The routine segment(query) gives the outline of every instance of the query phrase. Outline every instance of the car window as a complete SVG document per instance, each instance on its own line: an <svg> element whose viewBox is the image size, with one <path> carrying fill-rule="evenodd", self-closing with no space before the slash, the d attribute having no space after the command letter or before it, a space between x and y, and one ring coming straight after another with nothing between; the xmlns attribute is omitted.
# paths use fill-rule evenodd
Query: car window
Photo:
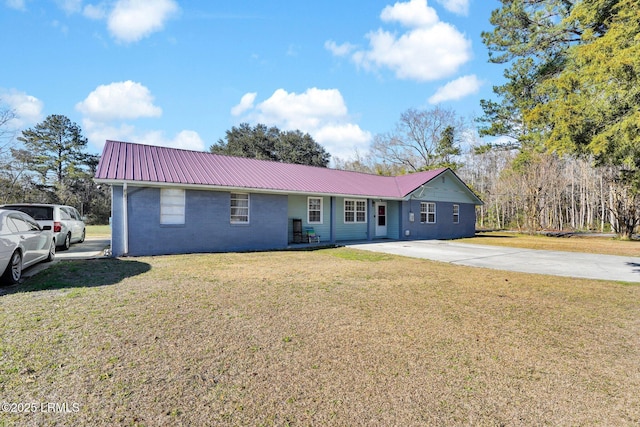
<svg viewBox="0 0 640 427"><path fill-rule="evenodd" d="M38 221L43 220L53 220L53 207L41 206L22 206L17 205L13 206L7 206L7 208L20 211L25 213L29 215Z"/></svg>
<svg viewBox="0 0 640 427"><path fill-rule="evenodd" d="M19 232L17 227L10 216L8 218L7 216L6 223L8 228L10 232L14 234Z"/></svg>
<svg viewBox="0 0 640 427"><path fill-rule="evenodd" d="M70 220L71 218L71 216L68 211L64 208L60 208L61 218L63 220Z"/></svg>
<svg viewBox="0 0 640 427"><path fill-rule="evenodd" d="M23 218L23 219L30 229L30 231L40 231L40 229L39 225L35 221L30 218Z"/></svg>
<svg viewBox="0 0 640 427"><path fill-rule="evenodd" d="M74 208L72 208L72 211L76 220L81 221L82 221L82 218L78 211Z"/></svg>
<svg viewBox="0 0 640 427"><path fill-rule="evenodd" d="M13 221L13 223L17 230L17 232L21 233L31 231L31 227L30 226L23 218L16 216L10 216L9 218L12 223Z"/></svg>
<svg viewBox="0 0 640 427"><path fill-rule="evenodd" d="M79 216L74 208L71 207L67 208L67 209L72 219L77 220L79 220Z"/></svg>

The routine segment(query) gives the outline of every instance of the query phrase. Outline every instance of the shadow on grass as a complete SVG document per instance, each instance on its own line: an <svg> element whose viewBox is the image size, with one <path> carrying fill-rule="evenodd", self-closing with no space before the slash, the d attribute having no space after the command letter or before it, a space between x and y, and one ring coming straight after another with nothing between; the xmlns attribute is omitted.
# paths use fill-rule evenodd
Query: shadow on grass
<svg viewBox="0 0 640 427"><path fill-rule="evenodd" d="M148 263L132 260L124 260L113 258L100 258L102 259L72 260L59 262L36 275L15 286L4 288L2 294L7 294L69 288L90 287L104 286L116 284L126 278L142 274L152 269Z"/></svg>
<svg viewBox="0 0 640 427"><path fill-rule="evenodd" d="M477 238L508 238L506 239L516 238L516 236L508 235L494 235L490 234L476 233L474 237Z"/></svg>

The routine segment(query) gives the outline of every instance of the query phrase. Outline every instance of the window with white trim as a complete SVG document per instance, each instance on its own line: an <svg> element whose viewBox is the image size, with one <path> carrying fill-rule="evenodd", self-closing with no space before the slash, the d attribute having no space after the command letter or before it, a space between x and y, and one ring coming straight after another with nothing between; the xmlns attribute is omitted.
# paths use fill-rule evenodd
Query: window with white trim
<svg viewBox="0 0 640 427"><path fill-rule="evenodd" d="M249 223L249 194L243 193L231 193L230 210L230 222L233 224L244 224Z"/></svg>
<svg viewBox="0 0 640 427"><path fill-rule="evenodd" d="M421 202L420 207L421 223L436 223L436 204L432 202Z"/></svg>
<svg viewBox="0 0 640 427"><path fill-rule="evenodd" d="M180 225L185 224L185 189L162 188L160 192L160 224L167 225Z"/></svg>
<svg viewBox="0 0 640 427"><path fill-rule="evenodd" d="M458 204L454 204L453 207L453 223L458 224L459 222L459 206Z"/></svg>
<svg viewBox="0 0 640 427"><path fill-rule="evenodd" d="M344 199L344 223L366 223L367 211L367 204L366 200L362 200Z"/></svg>
<svg viewBox="0 0 640 427"><path fill-rule="evenodd" d="M323 224L323 199L320 197L308 197L307 214L308 214L307 221L310 224Z"/></svg>

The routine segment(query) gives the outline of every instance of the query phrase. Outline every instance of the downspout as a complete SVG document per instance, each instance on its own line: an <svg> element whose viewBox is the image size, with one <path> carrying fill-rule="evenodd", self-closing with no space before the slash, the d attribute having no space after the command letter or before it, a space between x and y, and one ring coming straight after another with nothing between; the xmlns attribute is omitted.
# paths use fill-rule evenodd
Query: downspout
<svg viewBox="0 0 640 427"><path fill-rule="evenodd" d="M127 185L126 181L123 185L123 249L124 255L128 255L128 236L128 198L127 191L128 193Z"/></svg>

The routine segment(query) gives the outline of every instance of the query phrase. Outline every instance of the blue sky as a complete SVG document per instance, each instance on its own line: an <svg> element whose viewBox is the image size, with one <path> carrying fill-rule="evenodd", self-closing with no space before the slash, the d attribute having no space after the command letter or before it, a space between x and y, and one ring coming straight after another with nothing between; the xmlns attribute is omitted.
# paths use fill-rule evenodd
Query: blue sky
<svg viewBox="0 0 640 427"><path fill-rule="evenodd" d="M63 114L81 126L89 141L89 151L99 153L106 139L203 150L224 137L225 131L243 122L271 124L283 130L298 129L309 133L333 155L347 159L357 150L364 154L376 134L392 131L401 114L409 108L429 109L437 105L453 109L466 118L481 114L479 99L491 97L491 88L502 81L502 66L490 64L479 34L491 29L488 20L491 10L500 7L497 0L324 1L320 2L237 0L233 2L158 0L0 0L0 29L4 56L0 68L0 102L19 116L10 125L17 129L29 128L52 114Z"/></svg>

